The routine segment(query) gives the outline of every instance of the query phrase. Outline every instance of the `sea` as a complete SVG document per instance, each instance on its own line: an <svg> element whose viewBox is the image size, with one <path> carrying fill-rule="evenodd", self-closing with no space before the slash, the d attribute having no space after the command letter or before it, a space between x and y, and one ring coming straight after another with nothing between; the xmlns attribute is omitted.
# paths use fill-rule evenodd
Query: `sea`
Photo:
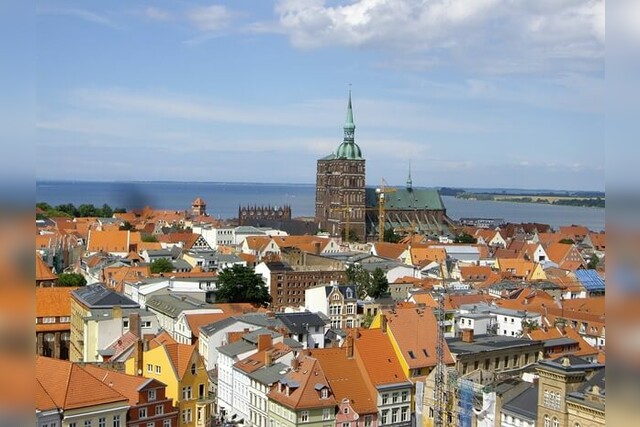
<svg viewBox="0 0 640 427"><path fill-rule="evenodd" d="M46 202L53 206L68 203L76 205L87 204L101 206L105 203L114 208L123 208L130 209L151 206L158 209L179 210L190 209L192 201L199 196L207 202L207 212L217 218L237 218L239 206L251 205L266 206L291 206L293 217L312 217L315 211L315 184L236 183L214 182L175 182L169 181L135 182L49 181L36 181L36 201ZM468 217L501 218L508 222L535 222L548 224L555 228L564 225L577 224L587 226L590 230L599 231L605 229L605 209L568 206L558 206L542 204L472 200L458 199L452 196L441 196L449 217L455 220Z"/></svg>

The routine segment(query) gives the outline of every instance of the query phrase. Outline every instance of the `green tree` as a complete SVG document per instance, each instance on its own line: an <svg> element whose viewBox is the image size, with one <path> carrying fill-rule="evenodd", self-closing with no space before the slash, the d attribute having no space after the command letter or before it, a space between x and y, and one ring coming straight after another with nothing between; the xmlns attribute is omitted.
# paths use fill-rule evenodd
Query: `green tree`
<svg viewBox="0 0 640 427"><path fill-rule="evenodd" d="M369 287L367 291L368 295L374 298L379 298L384 295L388 294L389 284L385 272L380 268L376 268L372 273Z"/></svg>
<svg viewBox="0 0 640 427"><path fill-rule="evenodd" d="M391 228L386 228L384 232L383 239L386 242L393 243L397 243L401 240L401 236L395 233L393 229Z"/></svg>
<svg viewBox="0 0 640 427"><path fill-rule="evenodd" d="M361 324L363 328L369 328L374 318L372 314L368 313L363 316Z"/></svg>
<svg viewBox="0 0 640 427"><path fill-rule="evenodd" d="M76 273L62 273L58 275L57 282L58 286L67 287L79 287L86 286L87 282L85 277L83 275Z"/></svg>
<svg viewBox="0 0 640 427"><path fill-rule="evenodd" d="M64 212L68 215L74 217L78 217L79 215L78 209L72 204L70 203L66 203L68 204L62 204L55 207L55 210L58 211Z"/></svg>
<svg viewBox="0 0 640 427"><path fill-rule="evenodd" d="M573 244L575 243L574 240L573 240L569 238L564 238L560 240L559 239L559 243L568 244Z"/></svg>
<svg viewBox="0 0 640 427"><path fill-rule="evenodd" d="M232 267L224 269L218 274L218 288L215 293L216 301L219 302L236 303L240 302L251 303L266 307L272 300L271 296L260 275L255 273L253 269L242 265L237 264Z"/></svg>
<svg viewBox="0 0 640 427"><path fill-rule="evenodd" d="M455 237L454 239L454 243L459 243L472 244L477 243L477 239L467 233L463 232Z"/></svg>
<svg viewBox="0 0 640 427"><path fill-rule="evenodd" d="M158 242L158 241L157 237L151 234L147 234L145 233L141 235L141 238L142 242Z"/></svg>
<svg viewBox="0 0 640 427"><path fill-rule="evenodd" d="M160 258L153 261L150 265L150 270L152 274L155 274L171 272L174 270L174 266L170 260L166 258Z"/></svg>
<svg viewBox="0 0 640 427"><path fill-rule="evenodd" d="M107 218L111 218L113 215L113 210L109 205L105 203L100 210L99 215L100 213L100 217Z"/></svg>
<svg viewBox="0 0 640 427"><path fill-rule="evenodd" d="M358 299L364 299L367 295L367 291L370 286L371 277L368 271L367 271L359 264L354 264L348 266L345 272L346 274L346 280L347 284L352 284L356 286L356 291Z"/></svg>
<svg viewBox="0 0 640 427"><path fill-rule="evenodd" d="M119 207L114 209L113 213L125 213L127 212L125 208L124 208Z"/></svg>
<svg viewBox="0 0 640 427"><path fill-rule="evenodd" d="M98 216L98 212L96 208L93 204L80 204L78 208L78 216L83 217L94 217Z"/></svg>
<svg viewBox="0 0 640 427"><path fill-rule="evenodd" d="M359 237L356 231L352 229L350 229L349 232L349 242L359 242ZM345 239L345 235L346 231L344 228L341 232L341 237L344 241Z"/></svg>
<svg viewBox="0 0 640 427"><path fill-rule="evenodd" d="M595 254L593 254L587 265L587 268L590 269L596 269L600 261L599 257Z"/></svg>

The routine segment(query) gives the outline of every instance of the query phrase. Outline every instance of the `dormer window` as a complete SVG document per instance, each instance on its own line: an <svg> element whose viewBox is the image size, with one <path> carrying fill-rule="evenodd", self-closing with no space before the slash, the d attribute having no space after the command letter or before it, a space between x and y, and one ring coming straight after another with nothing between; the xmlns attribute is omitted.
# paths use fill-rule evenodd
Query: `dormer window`
<svg viewBox="0 0 640 427"><path fill-rule="evenodd" d="M351 289L349 287L346 291L347 298L351 299L352 297L353 299L353 293Z"/></svg>
<svg viewBox="0 0 640 427"><path fill-rule="evenodd" d="M329 392L328 388L323 388L321 391L321 398L323 399L327 399L329 396Z"/></svg>

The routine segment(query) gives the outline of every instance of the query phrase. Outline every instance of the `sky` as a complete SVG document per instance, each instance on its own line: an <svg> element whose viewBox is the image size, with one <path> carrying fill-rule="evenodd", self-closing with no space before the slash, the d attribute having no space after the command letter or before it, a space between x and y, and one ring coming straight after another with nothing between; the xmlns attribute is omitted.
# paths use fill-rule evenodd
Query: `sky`
<svg viewBox="0 0 640 427"><path fill-rule="evenodd" d="M603 0L339 0L127 1L94 2L53 0L37 3L35 19L36 178L75 180L140 180L315 183L316 160L336 150L341 141L349 87L352 91L356 139L366 160L367 184L403 185L410 166L414 186L497 187L545 189L605 190L605 28Z"/></svg>

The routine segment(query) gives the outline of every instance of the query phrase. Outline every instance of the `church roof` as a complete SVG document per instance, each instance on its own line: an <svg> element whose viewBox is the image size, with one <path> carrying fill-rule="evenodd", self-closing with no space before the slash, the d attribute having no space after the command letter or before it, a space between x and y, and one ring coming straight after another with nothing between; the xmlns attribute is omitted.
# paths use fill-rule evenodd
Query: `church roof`
<svg viewBox="0 0 640 427"><path fill-rule="evenodd" d="M397 188L396 191L385 194L385 208L388 210L402 210L423 209L440 210L445 208L437 189L431 188ZM374 207L378 206L378 195L375 188L366 188L366 203L367 207Z"/></svg>

